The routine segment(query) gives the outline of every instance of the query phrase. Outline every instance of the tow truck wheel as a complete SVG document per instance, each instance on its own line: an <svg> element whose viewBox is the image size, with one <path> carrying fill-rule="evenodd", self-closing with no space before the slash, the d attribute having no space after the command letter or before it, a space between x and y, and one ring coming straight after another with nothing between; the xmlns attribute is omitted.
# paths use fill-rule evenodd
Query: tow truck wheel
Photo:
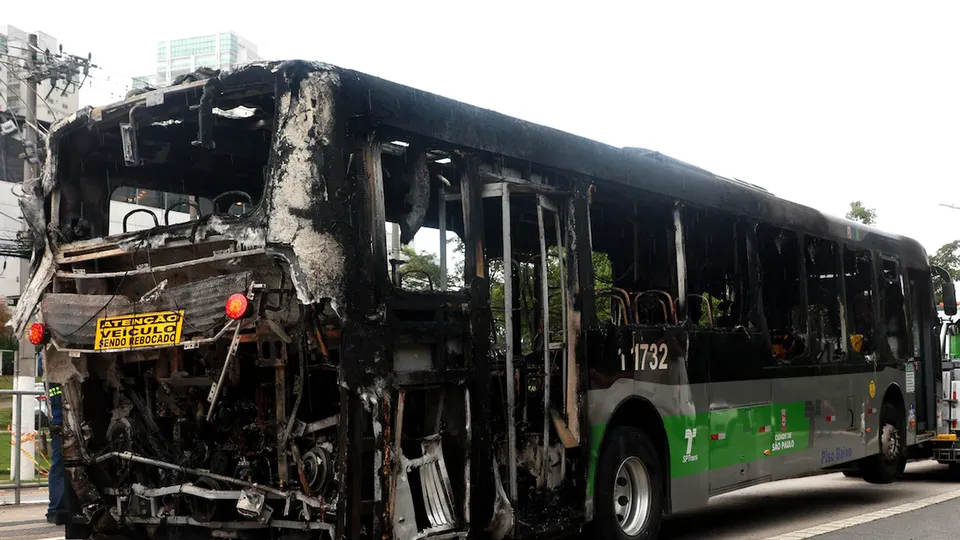
<svg viewBox="0 0 960 540"><path fill-rule="evenodd" d="M886 484L891 483L895 480L905 463L906 458L904 445L905 425L905 416L903 410L886 400L880 409L879 454L865 458L863 465L863 477L866 482L877 484Z"/></svg>
<svg viewBox="0 0 960 540"><path fill-rule="evenodd" d="M649 540L657 537L661 524L664 494L662 489L664 470L652 443L644 432L636 428L624 426L613 429L601 453L597 474L596 507L596 525L603 540Z"/></svg>

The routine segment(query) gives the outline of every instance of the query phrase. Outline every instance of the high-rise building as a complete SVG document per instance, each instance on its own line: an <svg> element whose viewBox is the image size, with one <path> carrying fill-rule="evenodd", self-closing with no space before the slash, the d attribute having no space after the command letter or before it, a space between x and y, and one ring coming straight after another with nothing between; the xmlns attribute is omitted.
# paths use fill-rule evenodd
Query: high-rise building
<svg viewBox="0 0 960 540"><path fill-rule="evenodd" d="M33 91L24 80L24 64L29 50L29 33L9 25L0 25L0 111L8 111L16 115L25 115L26 106L22 97ZM57 87L52 89L50 80L43 80L37 87L38 98L37 103L37 119L44 122L51 122L75 112L79 107L79 98L75 87L64 93L64 81L57 81ZM39 50L57 52L59 43L56 38L42 32L37 32Z"/></svg>
<svg viewBox="0 0 960 540"><path fill-rule="evenodd" d="M163 86L168 85L179 76L190 73L202 67L224 70L229 70L261 59L257 52L257 45L231 31L225 31L202 36L162 41L158 42L156 53L156 71L154 75L134 78L133 88L141 88L145 86Z"/></svg>

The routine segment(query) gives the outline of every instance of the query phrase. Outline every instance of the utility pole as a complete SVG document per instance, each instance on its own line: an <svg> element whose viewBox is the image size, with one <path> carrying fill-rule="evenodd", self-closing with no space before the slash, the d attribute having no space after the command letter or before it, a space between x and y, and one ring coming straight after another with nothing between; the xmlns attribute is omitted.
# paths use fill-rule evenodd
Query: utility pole
<svg viewBox="0 0 960 540"><path fill-rule="evenodd" d="M38 100L43 102L56 121L58 114L39 94L42 83L49 83L48 97L56 89L63 97L68 93L78 91L96 65L92 64L90 53L85 57L64 53L62 45L56 52L40 48L38 34L32 33L25 38L18 37L15 45L8 35L7 49L21 51L26 54L1 54L0 60L21 86L19 92L11 93L25 105L24 128L18 129L16 118L4 123L0 136L18 136L25 151L19 156L24 159L24 184L26 189L31 189L30 184L37 181L42 159L42 148L45 144L37 119ZM14 362L15 390L34 390L37 372L36 347L30 343L27 335L17 336L19 343ZM29 278L31 248L24 248L29 232L25 219L21 216L21 236L9 246L0 245L0 252L19 258L19 273L21 296ZM34 411L36 400L31 396L15 400L14 419L20 419L16 428L18 436L30 435L36 429ZM11 462L20 462L19 470L11 463L11 472L19 471L20 479L29 480L36 476L31 459L15 459L11 453ZM23 441L22 451L29 456L33 455L34 447L33 437ZM10 61L7 57L14 57L24 63ZM8 79L4 84L11 84L12 80Z"/></svg>
<svg viewBox="0 0 960 540"><path fill-rule="evenodd" d="M38 35L32 32L29 36L29 50L26 56L26 65L27 77L24 82L28 87L23 97L26 108L25 118L28 125L37 125L37 107L38 85L34 74L36 70L36 51L38 47ZM20 352L18 366L18 371L21 378L31 377L30 390L33 386L33 379L36 375L35 356L35 346L29 342L28 336L20 336ZM28 160L24 160L24 185L28 185L36 179L36 166ZM20 271L21 293L29 278L30 261L26 259L20 259ZM32 129L24 129L22 135L25 145L32 145L36 148L36 131ZM26 235L27 229L26 220L21 218L21 229Z"/></svg>
<svg viewBox="0 0 960 540"><path fill-rule="evenodd" d="M26 68L27 76L23 83L28 87L21 97L26 106L25 117L28 126L37 126L37 103L38 89L37 80L34 75L36 71L36 52L38 48L38 35L32 32L28 38L28 50L26 56ZM19 353L15 363L15 390L33 390L36 377L35 347L29 340L28 335L20 335L19 340ZM31 396L21 396L18 401L19 411L14 411L14 420L19 419L15 435L23 439L25 434L35 432L34 411L35 399ZM12 460L19 461L20 467L19 476L21 480L32 480L35 476L35 470L31 461L26 459ZM21 296L29 278L30 260L20 258L20 282ZM24 186L36 179L36 165L28 159L24 159ZM21 135L25 148L31 147L36 148L36 130L29 128L23 130ZM34 456L34 446L32 438L22 442L21 451ZM27 231L26 220L21 218L21 229L25 235ZM14 468L11 463L11 474Z"/></svg>

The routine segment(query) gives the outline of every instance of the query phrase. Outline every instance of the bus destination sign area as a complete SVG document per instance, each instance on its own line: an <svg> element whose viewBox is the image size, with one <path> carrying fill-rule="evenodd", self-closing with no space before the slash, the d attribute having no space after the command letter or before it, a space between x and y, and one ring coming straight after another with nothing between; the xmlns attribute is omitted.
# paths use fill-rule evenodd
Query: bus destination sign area
<svg viewBox="0 0 960 540"><path fill-rule="evenodd" d="M95 341L95 350L127 349L170 345L174 345L180 342L183 320L184 310L136 314L100 318L97 322Z"/></svg>

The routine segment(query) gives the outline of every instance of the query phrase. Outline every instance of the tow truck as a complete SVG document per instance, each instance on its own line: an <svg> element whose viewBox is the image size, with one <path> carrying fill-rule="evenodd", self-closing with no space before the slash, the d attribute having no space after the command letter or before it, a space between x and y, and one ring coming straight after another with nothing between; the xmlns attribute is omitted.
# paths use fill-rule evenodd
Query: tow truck
<svg viewBox="0 0 960 540"><path fill-rule="evenodd" d="M952 315L944 309L945 304L941 303L937 310L939 322L940 349L942 357L941 366L942 374L940 396L937 401L938 416L937 434L925 444L918 446L917 451L929 446L932 451L932 457L940 463L948 465L951 475L960 475L960 445L957 440L960 433L960 373L960 317L953 308ZM944 298L948 302L955 299Z"/></svg>

